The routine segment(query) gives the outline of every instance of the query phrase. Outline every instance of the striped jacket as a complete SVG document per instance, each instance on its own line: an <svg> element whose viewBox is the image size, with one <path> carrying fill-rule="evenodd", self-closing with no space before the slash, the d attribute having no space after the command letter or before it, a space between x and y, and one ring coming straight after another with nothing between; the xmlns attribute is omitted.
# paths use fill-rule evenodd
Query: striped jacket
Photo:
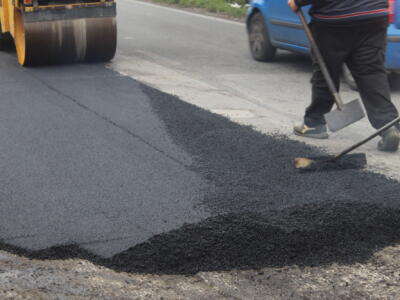
<svg viewBox="0 0 400 300"><path fill-rule="evenodd" d="M345 22L382 17L389 14L388 5L388 0L295 0L298 6L302 6L312 4L310 14L315 21L332 22Z"/></svg>

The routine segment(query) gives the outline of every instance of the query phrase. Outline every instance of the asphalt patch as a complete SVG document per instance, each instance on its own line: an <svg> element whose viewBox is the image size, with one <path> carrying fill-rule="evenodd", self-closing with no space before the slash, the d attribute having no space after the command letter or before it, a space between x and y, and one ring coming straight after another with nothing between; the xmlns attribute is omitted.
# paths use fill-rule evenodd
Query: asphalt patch
<svg viewBox="0 0 400 300"><path fill-rule="evenodd" d="M399 207L400 183L382 175L363 170L350 169L325 172L313 172L302 174L294 168L294 157L316 157L327 156L327 153L319 149L280 135L265 135L248 126L242 126L223 117L206 111L149 87L143 86L143 90L148 94L154 109L163 121L173 140L194 157L193 169L210 182L214 187L203 202L211 214L236 213L244 210L258 212L267 212L273 209L283 209L288 207L339 201L370 203L390 207Z"/></svg>
<svg viewBox="0 0 400 300"><path fill-rule="evenodd" d="M184 102L175 97L142 85L143 91L147 94L154 110L161 118L174 141L192 155L193 163L189 168L199 174L208 182L210 187L201 203L212 217L195 224L185 224L181 228L155 236L148 240L108 259L97 257L75 246L57 247L37 252L30 252L5 245L1 248L33 258L50 259L76 257L81 257L119 271L164 274L192 274L202 271L213 271L239 269L256 269L266 267L279 267L291 265L316 266L333 263L346 263L363 262L369 259L374 252L386 246L398 244L400 237L400 207L399 202L400 184L381 175L361 170L346 170L300 174L293 166L293 158L327 155L321 150L279 135L266 135Z"/></svg>
<svg viewBox="0 0 400 300"><path fill-rule="evenodd" d="M236 269L261 269L266 267L309 266L316 267L334 263L345 264L361 263L367 261L374 252L384 247L397 244L400 236L400 210L387 208L372 204L345 202L326 202L320 205L295 206L284 210L261 213L245 211L235 214L231 213L212 217L196 224L187 224L176 230L155 236L149 240L109 259L104 259L74 245L54 247L45 250L33 252L5 244L0 245L1 249L31 258L43 260L81 258L118 271L136 273L193 275L199 272L212 271L228 271Z"/></svg>
<svg viewBox="0 0 400 300"><path fill-rule="evenodd" d="M188 224L177 230L154 237L147 242L115 256L109 263L115 268L122 271L163 274L194 274L201 271L227 271L235 269L260 269L265 267L306 266L319 266L333 263L348 264L366 261L376 250L400 242L400 210L387 209L372 204L344 202L327 202L322 205L313 205L297 206L268 214L244 211L239 213L222 215L208 219L198 224Z"/></svg>

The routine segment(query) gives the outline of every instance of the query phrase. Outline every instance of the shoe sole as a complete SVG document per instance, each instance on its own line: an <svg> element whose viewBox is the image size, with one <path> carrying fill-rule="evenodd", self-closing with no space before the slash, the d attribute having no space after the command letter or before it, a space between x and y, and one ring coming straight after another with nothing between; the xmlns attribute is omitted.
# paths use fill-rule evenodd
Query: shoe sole
<svg viewBox="0 0 400 300"><path fill-rule="evenodd" d="M328 139L329 137L330 136L326 133L316 134L305 134L298 132L295 130L293 131L295 135L308 138L319 139Z"/></svg>
<svg viewBox="0 0 400 300"><path fill-rule="evenodd" d="M400 135L396 134L391 134L385 138L385 146L380 146L379 144L378 148L380 151L389 152L394 152L398 150L400 141Z"/></svg>

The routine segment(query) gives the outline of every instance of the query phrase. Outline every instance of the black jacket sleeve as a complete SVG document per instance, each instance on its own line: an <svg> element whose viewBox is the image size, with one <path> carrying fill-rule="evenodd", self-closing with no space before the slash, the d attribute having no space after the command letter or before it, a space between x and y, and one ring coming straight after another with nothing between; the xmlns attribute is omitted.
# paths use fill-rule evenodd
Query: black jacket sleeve
<svg viewBox="0 0 400 300"><path fill-rule="evenodd" d="M300 7L303 6L308 5L313 3L313 0L295 0L296 5Z"/></svg>

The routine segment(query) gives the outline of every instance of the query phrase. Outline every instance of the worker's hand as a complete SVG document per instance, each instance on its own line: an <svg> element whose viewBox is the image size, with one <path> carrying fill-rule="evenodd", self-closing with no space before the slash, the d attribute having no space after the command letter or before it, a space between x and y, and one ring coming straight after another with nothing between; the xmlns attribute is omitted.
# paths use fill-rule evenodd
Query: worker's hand
<svg viewBox="0 0 400 300"><path fill-rule="evenodd" d="M289 6L292 10L292 11L296 13L297 12L299 8L296 3L295 0L288 0L288 4Z"/></svg>

